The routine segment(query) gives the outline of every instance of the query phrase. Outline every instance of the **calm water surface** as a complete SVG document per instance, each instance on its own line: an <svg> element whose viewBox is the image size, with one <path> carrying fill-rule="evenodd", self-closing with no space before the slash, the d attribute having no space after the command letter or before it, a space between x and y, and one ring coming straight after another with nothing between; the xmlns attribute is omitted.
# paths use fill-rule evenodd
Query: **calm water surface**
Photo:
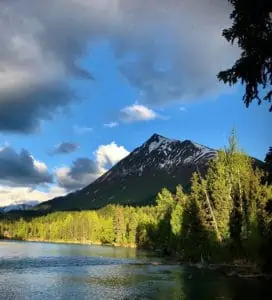
<svg viewBox="0 0 272 300"><path fill-rule="evenodd" d="M272 284L263 281L257 280L227 278L209 270L201 270L169 264L157 265L152 263L159 262L159 258L151 257L148 253L131 249L96 246L41 243L19 242L10 242L0 241L0 299L109 299L201 299L205 300L222 299L272 299Z"/></svg>

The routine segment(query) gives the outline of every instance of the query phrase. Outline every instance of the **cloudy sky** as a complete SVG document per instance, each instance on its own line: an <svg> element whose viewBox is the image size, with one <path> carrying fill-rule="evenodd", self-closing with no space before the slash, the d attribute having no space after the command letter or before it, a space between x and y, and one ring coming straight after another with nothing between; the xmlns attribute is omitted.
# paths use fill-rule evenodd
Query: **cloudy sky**
<svg viewBox="0 0 272 300"><path fill-rule="evenodd" d="M32 200L42 201L82 187L95 179L151 136L154 132L176 139L189 139L214 148L223 147L232 128L236 127L241 147L251 155L263 159L270 144L268 128L271 128L271 116L266 105L260 106L254 104L246 110L241 100L244 91L240 85L230 88L219 83L216 78L217 72L230 66L239 55L239 49L229 45L221 36L222 29L229 25L229 14L231 10L226 0L46 0L7 0L0 3L0 206Z"/></svg>

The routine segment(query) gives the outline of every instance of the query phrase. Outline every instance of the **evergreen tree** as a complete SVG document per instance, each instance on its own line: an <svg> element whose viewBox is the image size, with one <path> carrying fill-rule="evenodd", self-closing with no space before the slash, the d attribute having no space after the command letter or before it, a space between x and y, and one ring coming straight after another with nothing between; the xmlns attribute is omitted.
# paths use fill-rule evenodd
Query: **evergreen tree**
<svg viewBox="0 0 272 300"><path fill-rule="evenodd" d="M223 35L227 41L232 43L236 42L242 51L241 56L229 70L221 71L218 75L218 79L231 85L235 84L239 81L245 85L245 93L243 99L247 107L255 98L259 104L264 100L270 102L272 99L272 92L271 88L272 84L272 24L271 19L272 5L270 0L229 0L233 7L230 17L233 23L230 28L223 30ZM264 89L263 98L260 94L259 88L260 86ZM272 104L269 109L272 111Z"/></svg>
<svg viewBox="0 0 272 300"><path fill-rule="evenodd" d="M113 222L115 237L115 241L117 244L121 244L126 243L126 226L124 218L124 212L122 207L121 206L117 206L115 210L114 218Z"/></svg>
<svg viewBox="0 0 272 300"><path fill-rule="evenodd" d="M181 232L182 225L183 207L182 208L181 204L177 203L177 204L172 212L171 217L170 224L171 222L171 228L174 235L179 236L180 236Z"/></svg>
<svg viewBox="0 0 272 300"><path fill-rule="evenodd" d="M172 194L168 189L164 188L158 194L156 198L157 210L158 210L159 218L164 218L165 216L169 217L175 205L175 202Z"/></svg>
<svg viewBox="0 0 272 300"><path fill-rule="evenodd" d="M199 181L199 175L196 173L194 173L192 179L192 183L190 196L188 200L185 205L184 209L182 227L182 238L183 250L181 256L185 259L191 261L200 261L203 257L208 258L210 254L208 248L209 248L207 240L208 240L208 235L206 230L203 225L203 221L201 218L201 209L202 209L200 204L202 200L202 194L201 185Z"/></svg>
<svg viewBox="0 0 272 300"><path fill-rule="evenodd" d="M176 188L176 193L173 197L175 201L175 206L172 211L171 215L171 219L170 223L171 223L172 232L175 236L179 237L181 233L182 226L182 222L183 212L187 199L188 198L186 194L184 194L183 189L181 185L178 185Z"/></svg>
<svg viewBox="0 0 272 300"><path fill-rule="evenodd" d="M272 147L269 147L268 153L266 155L265 160L266 164L271 165L272 165Z"/></svg>
<svg viewBox="0 0 272 300"><path fill-rule="evenodd" d="M134 244L136 243L136 232L138 224L137 215L133 210L130 214L129 218L128 227L127 229L128 235L127 239L129 243Z"/></svg>
<svg viewBox="0 0 272 300"><path fill-rule="evenodd" d="M212 160L210 163L206 178L207 182L207 191L210 197L212 205L214 209L214 213L217 224L220 237L224 239L228 239L230 231L230 216L233 206L231 195L231 186L230 179L227 172L225 164L226 160L226 155L225 151L219 151L216 159Z"/></svg>
<svg viewBox="0 0 272 300"><path fill-rule="evenodd" d="M156 199L159 223L158 224L158 230L157 241L160 246L161 250L165 253L169 254L170 251L171 253L172 243L173 242L172 237L171 225L170 223L172 211L173 211L176 204L176 202L171 192L165 188L163 188L161 192L157 195Z"/></svg>
<svg viewBox="0 0 272 300"><path fill-rule="evenodd" d="M270 185L271 183L272 185L272 147L269 147L268 153L266 155L265 160L267 175L266 179Z"/></svg>

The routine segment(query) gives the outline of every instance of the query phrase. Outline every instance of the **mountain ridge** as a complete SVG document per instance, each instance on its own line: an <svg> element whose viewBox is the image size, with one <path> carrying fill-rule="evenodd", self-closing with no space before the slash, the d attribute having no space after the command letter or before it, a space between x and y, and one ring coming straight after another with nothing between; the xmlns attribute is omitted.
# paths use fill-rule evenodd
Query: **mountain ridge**
<svg viewBox="0 0 272 300"><path fill-rule="evenodd" d="M32 209L35 206L40 202L36 201L32 200L32 201L19 202L19 203L12 204L0 207L0 213L5 213L13 211L24 211Z"/></svg>

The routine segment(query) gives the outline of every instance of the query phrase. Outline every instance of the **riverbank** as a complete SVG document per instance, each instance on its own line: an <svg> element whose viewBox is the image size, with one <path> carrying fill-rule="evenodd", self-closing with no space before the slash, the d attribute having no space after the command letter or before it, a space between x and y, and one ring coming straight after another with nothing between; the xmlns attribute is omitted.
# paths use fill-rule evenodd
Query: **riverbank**
<svg viewBox="0 0 272 300"><path fill-rule="evenodd" d="M21 239L5 238L0 239L0 240L13 241L35 242L46 243L66 244L88 245L107 246L117 247L130 248L137 248L137 245L132 243L128 244L123 244L113 243L111 244L103 243L99 241L81 240L82 241L68 240L56 240L32 238L33 239Z"/></svg>
<svg viewBox="0 0 272 300"><path fill-rule="evenodd" d="M260 267L256 264L244 262L240 261L242 262L224 263L190 263L187 265L201 269L208 269L213 270L219 273L229 277L235 277L249 279L253 279L272 280L272 273L265 273L261 271Z"/></svg>

